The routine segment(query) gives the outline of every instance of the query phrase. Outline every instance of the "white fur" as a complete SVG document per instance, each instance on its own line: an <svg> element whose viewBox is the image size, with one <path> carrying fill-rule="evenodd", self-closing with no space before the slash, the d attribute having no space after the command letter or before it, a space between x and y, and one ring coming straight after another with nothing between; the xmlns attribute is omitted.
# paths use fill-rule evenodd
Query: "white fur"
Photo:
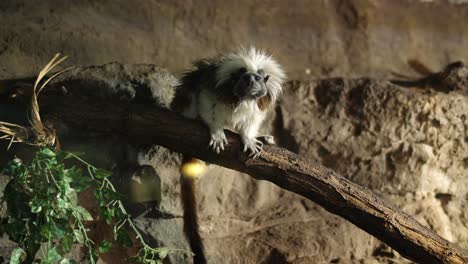
<svg viewBox="0 0 468 264"><path fill-rule="evenodd" d="M214 130L227 128L237 132L248 137L256 137L259 127L264 119L265 117L265 113L259 110L257 103L253 100L245 101L242 102L236 107L218 102L215 95L208 90L202 90L198 102L198 113L200 117L210 128L210 130ZM191 117L191 113L185 116Z"/></svg>
<svg viewBox="0 0 468 264"><path fill-rule="evenodd" d="M249 49L241 48L238 52L229 54L222 58L223 61L217 73L217 87L230 79L232 74L242 68L246 68L250 72L256 72L261 69L265 72L265 75L269 75L270 77L267 83L267 87L274 103L282 91L282 85L286 77L284 71L278 62L264 52L253 47Z"/></svg>
<svg viewBox="0 0 468 264"><path fill-rule="evenodd" d="M235 106L229 104L225 104L219 101L214 93L209 89L202 89L198 95L192 95L190 104L182 114L190 118L201 118L209 127L211 138L209 146L218 153L223 150L228 143L224 133L225 128L230 129L240 134L245 151L250 150L251 156L256 157L260 154L262 143L256 139L260 127L265 117L266 113L260 110L255 100L246 100L241 102ZM229 54L223 57L219 69L216 73L217 86L231 78L232 74L242 68L246 68L249 72L256 72L261 69L265 74L270 76L267 82L267 88L270 94L272 102L275 102L282 91L282 85L286 77L284 72L280 65L268 55L264 52L251 48L249 49L242 49L236 53Z"/></svg>
<svg viewBox="0 0 468 264"><path fill-rule="evenodd" d="M225 128L230 129L240 134L244 147L244 151L250 150L255 155L259 154L261 147L260 142L256 139L261 124L265 117L265 112L261 111L260 110L255 100L242 101L238 106L235 106L224 104L218 101L215 94L206 89L201 91L197 102L198 104L198 115L208 126L210 130L211 138L210 146L218 153L223 150L227 142L224 132Z"/></svg>

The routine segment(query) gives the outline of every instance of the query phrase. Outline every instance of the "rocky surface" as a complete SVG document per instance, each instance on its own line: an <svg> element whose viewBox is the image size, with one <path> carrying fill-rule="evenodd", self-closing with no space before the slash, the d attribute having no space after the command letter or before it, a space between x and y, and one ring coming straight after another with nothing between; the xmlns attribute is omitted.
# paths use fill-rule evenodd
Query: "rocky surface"
<svg viewBox="0 0 468 264"><path fill-rule="evenodd" d="M135 0L66 2L54 0L44 0L39 3L25 0L1 0L0 5L0 79L35 75L42 64L58 51L70 56L69 63L77 65L96 65L117 61L123 63L152 63L163 66L172 72L179 73L187 68L192 60L204 56L211 56L239 45L254 45L271 51L287 69L290 77L294 80L320 76L357 76L380 77L387 76L393 72L408 75L416 74L408 65L409 60L419 60L432 69L437 70L454 60L468 60L467 44L468 36L466 28L468 5L442 0L430 1L426 0L416 1L403 0L381 1L362 0L300 1L291 2L278 0L260 1L227 1L221 0L201 1L185 0L177 1Z"/></svg>
<svg viewBox="0 0 468 264"><path fill-rule="evenodd" d="M369 188L375 193L396 205L447 239L458 243L466 248L468 231L467 222L467 164L468 151L467 136L468 124L466 118L468 107L467 97L462 93L442 93L414 88L410 89L395 86L388 82L365 79L346 80L337 78L294 84L284 97L280 106L283 119L283 126L295 140L295 146L300 153L316 160L358 183ZM349 244L357 237L349 237Z"/></svg>

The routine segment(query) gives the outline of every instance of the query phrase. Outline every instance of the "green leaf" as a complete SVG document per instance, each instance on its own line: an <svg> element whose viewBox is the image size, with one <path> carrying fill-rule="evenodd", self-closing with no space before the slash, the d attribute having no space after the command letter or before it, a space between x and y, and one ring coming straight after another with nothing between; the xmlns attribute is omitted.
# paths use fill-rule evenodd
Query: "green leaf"
<svg viewBox="0 0 468 264"><path fill-rule="evenodd" d="M72 188L71 188L69 193L66 194L67 199L68 197L69 202L73 207L76 206L77 206L77 200L78 200L77 196L77 192Z"/></svg>
<svg viewBox="0 0 468 264"><path fill-rule="evenodd" d="M92 259L91 263L96 263L99 257L99 253L95 250L93 250L95 249L91 250L90 258Z"/></svg>
<svg viewBox="0 0 468 264"><path fill-rule="evenodd" d="M92 221L93 219L91 215L84 207L80 206L76 206L75 208L74 206L74 210L78 213L80 220L87 221Z"/></svg>
<svg viewBox="0 0 468 264"><path fill-rule="evenodd" d="M98 249L100 253L105 253L109 251L112 247L112 243L109 241L104 239L104 240L101 241L98 246Z"/></svg>
<svg viewBox="0 0 468 264"><path fill-rule="evenodd" d="M103 189L102 192L104 197L107 201L122 200L126 197L125 196L117 192L110 189Z"/></svg>
<svg viewBox="0 0 468 264"><path fill-rule="evenodd" d="M73 233L75 238L78 243L83 244L84 244L84 236L82 232L78 230L73 230Z"/></svg>
<svg viewBox="0 0 468 264"><path fill-rule="evenodd" d="M102 207L106 206L106 203L103 196L102 192L100 190L96 190L95 192L95 196L99 205Z"/></svg>
<svg viewBox="0 0 468 264"><path fill-rule="evenodd" d="M163 263L158 263L157 261L152 259L148 256L144 258L141 258L139 263L152 264L161 264Z"/></svg>
<svg viewBox="0 0 468 264"><path fill-rule="evenodd" d="M94 174L96 178L101 179L109 177L111 174L112 173L103 169L98 168L94 170Z"/></svg>
<svg viewBox="0 0 468 264"><path fill-rule="evenodd" d="M50 187L52 188L47 188L46 191L47 194L50 195L56 194L58 191L58 189L54 188Z"/></svg>
<svg viewBox="0 0 468 264"><path fill-rule="evenodd" d="M41 236L46 239L44 240L49 240L51 237L51 232L52 234L51 227L49 225L45 224L39 227L39 232L40 236Z"/></svg>
<svg viewBox="0 0 468 264"><path fill-rule="evenodd" d="M8 163L7 164L1 171L2 174L5 174L10 176L14 176L20 173L25 168L20 159L14 158L16 159L14 159Z"/></svg>
<svg viewBox="0 0 468 264"><path fill-rule="evenodd" d="M66 234L61 241L62 247L63 245L63 249L66 253L70 252L73 245L74 238L73 234Z"/></svg>
<svg viewBox="0 0 468 264"><path fill-rule="evenodd" d="M46 263L55 263L61 260L62 258L62 257L58 252L57 248L55 247L53 247L53 248L47 251L47 253L46 257L44 261Z"/></svg>
<svg viewBox="0 0 468 264"><path fill-rule="evenodd" d="M92 186L93 186L94 183L92 178L87 175L83 175L81 170L78 170L77 168L76 177L75 175L71 175L71 176L73 180L71 184L72 187L78 192L79 192L83 191Z"/></svg>
<svg viewBox="0 0 468 264"><path fill-rule="evenodd" d="M130 216L124 213L119 209L115 209L114 212L114 217L113 215L114 220L119 221L121 221L127 218L128 217Z"/></svg>
<svg viewBox="0 0 468 264"><path fill-rule="evenodd" d="M133 245L133 243L130 237L125 229L122 228L117 231L117 234L115 234L116 238L116 240L119 244L124 246L127 247L132 247Z"/></svg>
<svg viewBox="0 0 468 264"><path fill-rule="evenodd" d="M66 209L71 207L71 204L67 201L61 198L58 198L57 203L58 207L61 208Z"/></svg>
<svg viewBox="0 0 468 264"><path fill-rule="evenodd" d="M77 264L77 262L73 259L63 258L65 259L63 259L58 263L61 264Z"/></svg>
<svg viewBox="0 0 468 264"><path fill-rule="evenodd" d="M26 253L22 248L18 247L13 250L10 260L10 264L20 264L24 258L23 256L26 256Z"/></svg>
<svg viewBox="0 0 468 264"><path fill-rule="evenodd" d="M101 209L100 210L101 214L106 222L107 224L111 224L114 219L115 214L115 210L114 208L110 208L103 206L99 208Z"/></svg>
<svg viewBox="0 0 468 264"><path fill-rule="evenodd" d="M42 210L42 206L36 205L32 206L31 207L31 212L34 213L38 213Z"/></svg>
<svg viewBox="0 0 468 264"><path fill-rule="evenodd" d="M30 202L31 212L34 213L38 213L42 211L42 207L45 203L45 201L43 200L38 199L34 199Z"/></svg>
<svg viewBox="0 0 468 264"><path fill-rule="evenodd" d="M168 248L160 247L162 248L158 248L159 252L158 254L159 258L163 259L166 258L169 252L169 249Z"/></svg>
<svg viewBox="0 0 468 264"><path fill-rule="evenodd" d="M56 155L51 149L47 148L43 148L39 150L38 155L39 158L44 158L49 159L47 158L52 158L56 157Z"/></svg>
<svg viewBox="0 0 468 264"><path fill-rule="evenodd" d="M51 229L50 227L51 233L53 238L58 239L60 239L67 235L69 228L68 222L52 222L50 223Z"/></svg>

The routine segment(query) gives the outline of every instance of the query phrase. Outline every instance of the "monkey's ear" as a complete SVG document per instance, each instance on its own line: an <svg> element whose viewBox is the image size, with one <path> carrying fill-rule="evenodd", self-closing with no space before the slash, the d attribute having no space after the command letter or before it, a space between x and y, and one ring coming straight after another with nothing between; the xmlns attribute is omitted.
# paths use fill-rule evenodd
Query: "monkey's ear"
<svg viewBox="0 0 468 264"><path fill-rule="evenodd" d="M266 75L264 78L264 82L266 83L270 77L270 75Z"/></svg>

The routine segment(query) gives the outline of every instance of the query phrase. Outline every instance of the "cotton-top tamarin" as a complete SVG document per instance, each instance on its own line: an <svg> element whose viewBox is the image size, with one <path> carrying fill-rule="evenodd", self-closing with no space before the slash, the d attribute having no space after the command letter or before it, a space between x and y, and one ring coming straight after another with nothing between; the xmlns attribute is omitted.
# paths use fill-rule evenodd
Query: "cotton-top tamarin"
<svg viewBox="0 0 468 264"><path fill-rule="evenodd" d="M269 55L254 48L247 49L243 48L236 52L207 59L198 60L194 62L195 69L187 72L183 75L177 87L175 98L171 106L174 110L189 118L202 120L208 127L210 132L209 147L218 154L223 150L228 143L223 129L229 129L239 133L242 141L244 152L249 152L249 156L256 158L260 155L263 142L257 138L260 127L267 113L275 103L282 91L282 87L286 77L282 67ZM195 198L195 182L202 172L205 164L198 160L186 158L181 168L182 201L184 209L184 231L195 254L194 263L206 263L202 241L198 229ZM266 137L268 143L272 141L272 137Z"/></svg>

